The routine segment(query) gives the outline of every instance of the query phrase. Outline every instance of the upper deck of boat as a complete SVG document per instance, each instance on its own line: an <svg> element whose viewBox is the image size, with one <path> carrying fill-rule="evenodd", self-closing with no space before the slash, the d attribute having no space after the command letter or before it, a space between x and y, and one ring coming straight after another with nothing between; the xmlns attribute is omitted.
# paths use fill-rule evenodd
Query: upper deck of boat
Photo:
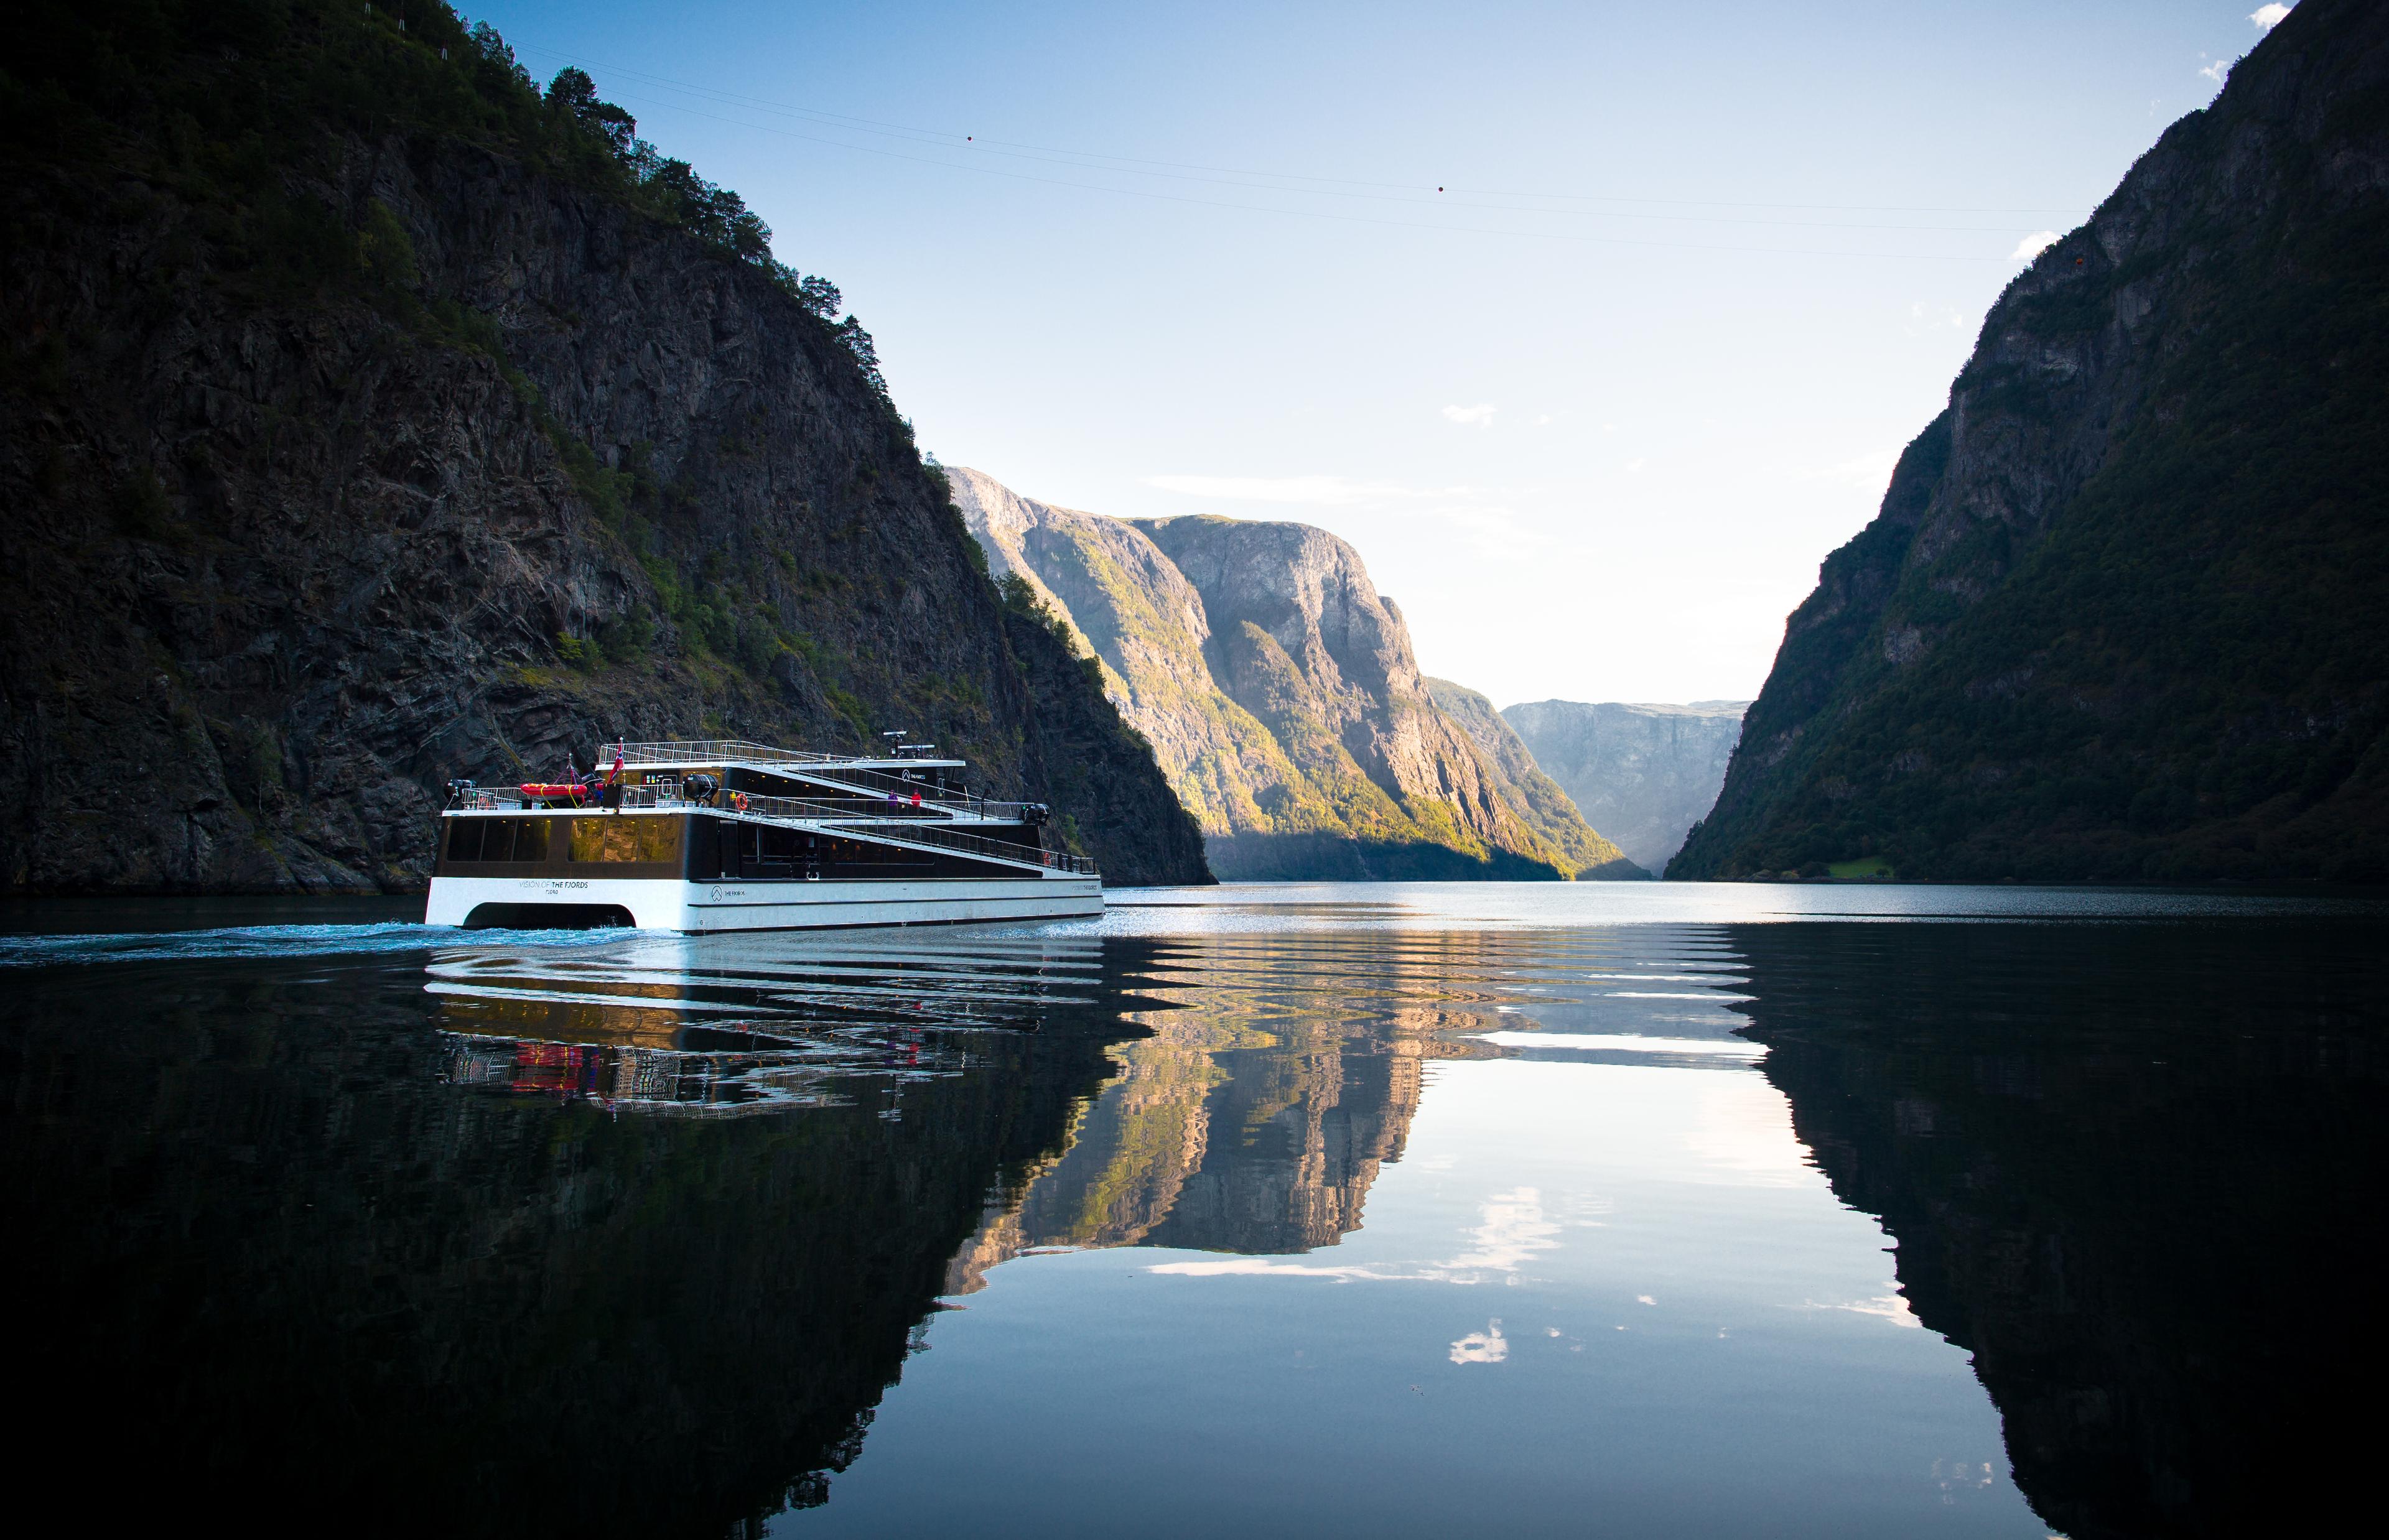
<svg viewBox="0 0 2389 1540"><path fill-rule="evenodd" d="M1093 862L1064 851L1044 850L1030 826L1043 822L1044 808L1032 803L991 801L951 783L943 772L965 769L966 761L916 751L888 756L841 756L783 748L740 740L684 740L603 745L593 763L608 769L620 756L621 781L606 793L605 811L683 814L699 809L735 820L792 825L964 851L1079 874L1097 874ZM446 817L529 812L565 814L600 811L596 799L571 783L483 787L457 782ZM712 779L712 790L692 795L687 780L699 774ZM744 770L748 781L773 786L768 791L736 785L732 772Z"/></svg>
<svg viewBox="0 0 2389 1540"><path fill-rule="evenodd" d="M658 768L694 770L719 770L732 766L777 770L798 768L824 772L838 770L889 771L965 768L966 761L919 751L900 750L892 756L846 756L780 747L742 740L672 740L600 745L598 763L608 764L619 749L626 769Z"/></svg>

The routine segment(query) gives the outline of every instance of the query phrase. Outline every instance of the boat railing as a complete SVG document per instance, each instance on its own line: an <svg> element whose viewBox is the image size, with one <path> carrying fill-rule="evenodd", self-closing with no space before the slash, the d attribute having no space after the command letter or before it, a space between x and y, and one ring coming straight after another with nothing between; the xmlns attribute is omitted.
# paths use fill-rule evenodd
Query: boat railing
<svg viewBox="0 0 2389 1540"><path fill-rule="evenodd" d="M869 834L880 838L929 846L1028 864L1079 875L1100 875L1093 859L1061 851L1051 851L966 834L949 825L885 821L848 821L837 825L840 830Z"/></svg>
<svg viewBox="0 0 2389 1540"><path fill-rule="evenodd" d="M760 794L719 794L709 803L675 795L669 787L622 787L619 807L628 809L694 809L704 807L749 816L835 826L840 830L1038 866L1076 874L1099 875L1098 865L1087 858L969 834L946 823L919 819L872 817L847 804ZM465 810L605 811L594 796L586 801L530 795L512 787L478 788L457 805ZM989 808L1020 809L1024 804L987 804Z"/></svg>
<svg viewBox="0 0 2389 1540"><path fill-rule="evenodd" d="M631 743L601 747L594 763L605 767L618 748L626 767L723 763L776 764L808 768L825 780L860 790L876 791L907 798L918 795L924 806L933 805L957 811L982 812L986 798L964 791L940 787L914 776L859 766L853 757L780 748L744 740L692 740Z"/></svg>
<svg viewBox="0 0 2389 1540"><path fill-rule="evenodd" d="M786 748L744 740L671 740L599 745L592 763L601 768L609 765L619 750L626 767L636 766L735 763L854 766L870 759L870 756L840 755ZM962 761L923 758L916 763L957 767ZM883 771L857 771L867 774L887 774Z"/></svg>
<svg viewBox="0 0 2389 1540"><path fill-rule="evenodd" d="M888 771L852 767L843 767L831 770L815 770L809 772L819 779L851 786L859 790L877 791L906 799L918 795L924 806L933 805L963 811L977 811L985 806L985 799L968 793L939 787L933 783Z"/></svg>
<svg viewBox="0 0 2389 1540"><path fill-rule="evenodd" d="M755 763L817 764L841 762L846 757L778 747L743 740L685 740L601 745L594 762L601 767L610 764L618 749L626 767L631 766L740 761Z"/></svg>
<svg viewBox="0 0 2389 1540"><path fill-rule="evenodd" d="M807 799L747 793L737 810L752 815L824 821L834 819L839 830L1020 862L1077 874L1099 875L1095 862L1086 858L966 833L950 824L915 820L859 817L853 810Z"/></svg>

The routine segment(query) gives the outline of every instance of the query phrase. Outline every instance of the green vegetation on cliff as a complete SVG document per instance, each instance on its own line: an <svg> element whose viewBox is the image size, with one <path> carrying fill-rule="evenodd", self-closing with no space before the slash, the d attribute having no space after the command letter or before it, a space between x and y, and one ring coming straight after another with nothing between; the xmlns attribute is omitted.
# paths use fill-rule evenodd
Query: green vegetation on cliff
<svg viewBox="0 0 2389 1540"><path fill-rule="evenodd" d="M1106 691L1142 734L1205 834L1211 866L1230 878L1464 879L1642 874L1583 821L1479 697L1489 730L1463 723L1418 673L1403 621L1346 543L1308 526L1203 517L1132 523L1025 499L977 470L955 469L954 494L992 564L1096 656Z"/></svg>
<svg viewBox="0 0 2389 1540"><path fill-rule="evenodd" d="M76 7L44 0L17 13L0 75L0 493L10 512L0 586L0 783L29 814L0 837L6 883L39 889L410 888L422 883L442 781L551 779L600 737L740 736L858 747L899 725L973 757L996 794L1051 799L1116 881L1202 881L1200 839L1136 734L1047 632L1012 626L939 473L889 402L870 340L826 281L783 267L744 201L646 146L577 70L537 90L496 35L429 3L399 12L338 0Z"/></svg>
<svg viewBox="0 0 2389 1540"><path fill-rule="evenodd" d="M1569 795L1540 769L1527 745L1483 694L1448 681L1429 677L1424 681L1436 704L1468 733L1499 776L1501 795L1513 813L1548 846L1561 869L1579 879L1636 879L1652 874L1588 824Z"/></svg>
<svg viewBox="0 0 2389 1540"><path fill-rule="evenodd" d="M1877 520L1824 565L1818 592L1795 613L1718 804L1671 872L1724 876L1878 858L1908 877L2101 879L2389 876L2389 11L2344 0L2306 0L2236 70L2216 105L2174 125L2086 226L2045 252L1993 309L1947 412L1906 452Z"/></svg>

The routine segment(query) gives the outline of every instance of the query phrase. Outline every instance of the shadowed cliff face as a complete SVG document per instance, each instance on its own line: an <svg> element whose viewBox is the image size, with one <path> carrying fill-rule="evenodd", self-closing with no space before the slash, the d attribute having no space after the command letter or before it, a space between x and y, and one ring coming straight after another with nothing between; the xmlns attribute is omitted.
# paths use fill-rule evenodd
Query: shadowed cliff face
<svg viewBox="0 0 2389 1540"><path fill-rule="evenodd" d="M55 148L21 142L0 177L10 282L0 300L13 350L0 381L0 498L10 511L0 592L0 788L26 813L0 835L7 884L29 889L415 888L425 881L442 781L554 779L601 737L739 736L838 748L898 726L974 758L992 793L1048 798L1074 818L1114 882L1201 880L1200 852L1160 775L1096 690L1041 631L1011 634L965 532L898 417L835 332L756 270L559 173L433 132L365 134L298 107L357 50L390 52L385 122L465 70L359 18L302 6L275 48L169 51L130 100L282 102L271 130L287 160L228 173L208 145L257 128L228 107L202 128L141 128Z"/></svg>
<svg viewBox="0 0 2389 1540"><path fill-rule="evenodd" d="M2239 64L2214 105L2174 124L2083 227L2044 251L1994 305L1946 411L1907 448L1874 523L1824 562L1817 591L1794 613L1713 814L1684 847L1679 873L1726 876L1876 856L1908 875L1943 877L2381 876L2389 863L2389 635L2373 619L2389 581L2389 510L2378 472L2389 397L2389 12L2361 0L2306 0Z"/></svg>
<svg viewBox="0 0 2389 1540"><path fill-rule="evenodd" d="M720 1534L786 1507L816 1504L856 1454L990 1188L1015 1184L1066 1139L1072 1111L1104 1081L1117 1013L1049 999L1031 955L1003 995L983 978L941 984L964 961L931 951L909 979L900 955L860 975L830 955L820 984L836 1014L788 1008L808 987L783 947L766 1049L675 1054L672 1012L635 1009L658 974L641 968L608 1018L573 1020L486 975L470 996L427 996L422 975L327 959L20 970L0 1052L9 1233L20 1243L13 1294L45 1328L16 1354L15 1383L45 1411L18 1453L44 1469L123 1479L107 1506L128 1520L234 1507L271 1531L339 1514L375 1533ZM693 1061L678 1085L806 1076L801 1097L672 1099L674 1060ZM1109 981L1066 956L1060 994L1102 999ZM533 1036L591 1028L602 1049ZM696 1023L722 1046L719 1007Z"/></svg>
<svg viewBox="0 0 2389 1540"><path fill-rule="evenodd" d="M1751 926L1731 933L1749 971L1748 1034L1770 1046L1763 1070L1790 1097L1795 1130L1845 1203L1879 1216L1896 1240L1900 1288L1922 1323L1965 1348L2001 1413L2016 1483L2050 1524L2076 1538L2321 1531L2371 1457L2370 1406L2389 1368L2372 1323L2384 1254L2375 1216L2389 1151L2389 1035L2378 926Z"/></svg>
<svg viewBox="0 0 2389 1540"><path fill-rule="evenodd" d="M1487 747L1436 701L1418 671L1399 613L1375 592L1355 551L1309 526L1207 518L1125 522L1024 499L978 471L952 472L957 502L994 566L1022 576L1101 660L1111 698L1143 736L1207 836L1210 863L1223 877L1539 877L1603 869L1619 857L1555 795L1539 807Z"/></svg>

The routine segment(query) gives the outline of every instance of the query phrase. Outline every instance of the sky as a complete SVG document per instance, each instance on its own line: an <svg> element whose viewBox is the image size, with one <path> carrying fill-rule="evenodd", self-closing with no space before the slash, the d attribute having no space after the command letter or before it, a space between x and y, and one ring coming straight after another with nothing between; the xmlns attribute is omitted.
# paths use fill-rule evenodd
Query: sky
<svg viewBox="0 0 2389 1540"><path fill-rule="evenodd" d="M928 451L1041 501L1124 517L1206 514L1312 523L1350 541L1409 623L1422 668L1510 703L1539 699L1682 701L1753 696L1820 560L1872 517L1897 452L1938 413L1989 306L2039 243L2079 223L2172 121L2204 105L2283 8L2239 0L2009 0L2008 4L1603 3L1078 5L512 3L465 7L503 32L538 80L579 63L660 149L740 194L773 225L779 260L834 281L875 339L894 399Z"/></svg>

